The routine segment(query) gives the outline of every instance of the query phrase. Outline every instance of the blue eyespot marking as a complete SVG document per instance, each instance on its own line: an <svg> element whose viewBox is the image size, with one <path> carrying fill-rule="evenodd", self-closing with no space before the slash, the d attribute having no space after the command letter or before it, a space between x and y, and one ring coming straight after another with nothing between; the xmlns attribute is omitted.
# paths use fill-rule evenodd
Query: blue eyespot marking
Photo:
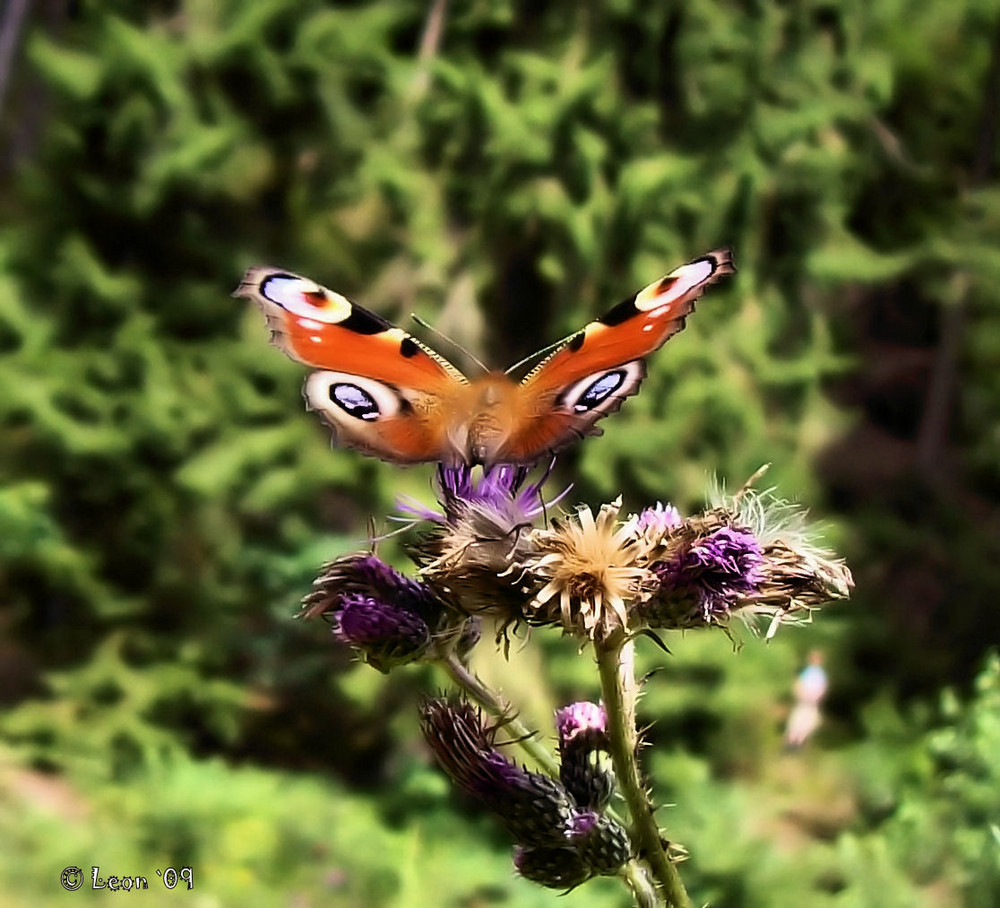
<svg viewBox="0 0 1000 908"><path fill-rule="evenodd" d="M373 397L356 385L347 383L337 383L329 385L329 396L331 401L352 417L368 421L376 421L380 415L379 407Z"/></svg>
<svg viewBox="0 0 1000 908"><path fill-rule="evenodd" d="M593 409L602 403L623 385L627 374L622 370L615 370L599 377L581 393L573 404L573 410L579 414Z"/></svg>

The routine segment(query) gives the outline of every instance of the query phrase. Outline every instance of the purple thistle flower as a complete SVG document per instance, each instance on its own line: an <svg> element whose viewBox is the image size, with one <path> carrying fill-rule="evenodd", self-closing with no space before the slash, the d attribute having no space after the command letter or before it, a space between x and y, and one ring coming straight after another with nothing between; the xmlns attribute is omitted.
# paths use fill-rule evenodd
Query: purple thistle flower
<svg viewBox="0 0 1000 908"><path fill-rule="evenodd" d="M752 532L732 526L724 526L697 540L669 560L650 565L659 582L659 588L644 609L648 623L657 627L658 619L668 616L675 618L679 610L694 610L705 622L724 621L740 598L754 593L765 580L764 558L760 544Z"/></svg>
<svg viewBox="0 0 1000 908"><path fill-rule="evenodd" d="M407 577L371 553L348 555L325 565L315 582L313 591L304 599L302 613L304 617L337 614L348 597L355 596L376 600L387 605L419 615L430 625L435 625L442 611L442 604L427 585Z"/></svg>
<svg viewBox="0 0 1000 908"><path fill-rule="evenodd" d="M682 526L683 520L677 508L671 504L667 503L657 502L655 506L645 508L638 516L637 523L637 530L642 536L661 537Z"/></svg>
<svg viewBox="0 0 1000 908"><path fill-rule="evenodd" d="M602 734L606 732L607 724L607 717L603 705L587 701L578 701L556 711L556 724L560 739L560 743L563 747L580 733L591 730Z"/></svg>
<svg viewBox="0 0 1000 908"><path fill-rule="evenodd" d="M451 500L458 499L465 501L495 501L499 498L512 497L518 493L525 479L530 471L530 467L505 464L498 464L483 470L481 477L476 480L474 468L464 464L452 466L441 464L438 468L438 486L446 504ZM537 484L527 490L537 492Z"/></svg>
<svg viewBox="0 0 1000 908"><path fill-rule="evenodd" d="M497 509L513 507L513 511L530 520L539 516L546 511L541 489L551 473L555 462L553 458L540 477L534 482L524 485L534 467L521 465L497 464L483 470L477 479L473 468L463 464L451 466L441 464L438 469L438 489L447 514L451 516L455 507L461 508L463 504L483 504Z"/></svg>
<svg viewBox="0 0 1000 908"><path fill-rule="evenodd" d="M431 642L430 629L420 615L405 608L399 608L382 601L356 593L349 593L341 598L341 607L334 617L334 633L337 638L362 653L368 663L383 673L387 673L391 668L417 660L426 652Z"/></svg>
<svg viewBox="0 0 1000 908"><path fill-rule="evenodd" d="M443 512L434 511L409 498L403 499L397 503L400 510L417 518L440 523L452 523L459 519L469 506L480 506L494 512L515 515L518 522L529 523L544 513L546 508L562 499L569 492L569 487L547 505L542 496L542 487L550 476L555 463L554 458L536 481L525 484L534 467L514 464L496 464L479 472L465 463L439 464L436 485Z"/></svg>
<svg viewBox="0 0 1000 908"><path fill-rule="evenodd" d="M423 734L442 768L461 789L478 800L494 814L519 844L532 846L559 845L564 844L574 808L572 798L559 782L546 775L530 771L511 762L493 745L496 729L484 726L481 712L466 702L438 699L425 702L421 711Z"/></svg>
<svg viewBox="0 0 1000 908"><path fill-rule="evenodd" d="M586 701L580 701L557 711L556 722L559 735L560 779L579 806L602 810L609 804L616 787L616 779L609 749L607 730L607 717L603 706Z"/></svg>
<svg viewBox="0 0 1000 908"><path fill-rule="evenodd" d="M751 593L763 580L763 555L758 541L751 532L733 527L723 527L698 542L688 551L685 566L706 588L723 595Z"/></svg>

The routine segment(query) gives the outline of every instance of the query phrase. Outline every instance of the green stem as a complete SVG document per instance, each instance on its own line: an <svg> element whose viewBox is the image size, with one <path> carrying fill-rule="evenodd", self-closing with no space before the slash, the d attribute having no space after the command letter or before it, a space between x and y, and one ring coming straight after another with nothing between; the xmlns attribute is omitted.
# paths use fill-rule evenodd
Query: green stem
<svg viewBox="0 0 1000 908"><path fill-rule="evenodd" d="M634 897L636 908L659 908L662 904L656 889L651 882L643 865L635 860L631 860L622 869L620 875L624 878Z"/></svg>
<svg viewBox="0 0 1000 908"><path fill-rule="evenodd" d="M559 776L559 763L553 755L538 739L535 733L518 718L510 709L509 705L488 687L452 653L440 662L454 682L468 693L471 698L493 716L504 721L504 727L523 749L533 757L540 767L555 778Z"/></svg>
<svg viewBox="0 0 1000 908"><path fill-rule="evenodd" d="M595 646L604 703L607 715L611 752L619 787L627 803L632 822L632 839L638 846L642 857L647 862L667 904L673 908L691 908L691 903L676 868L665 853L651 803L642 783L637 757L638 740L635 717L635 707L638 691L634 673L634 643L621 634Z"/></svg>

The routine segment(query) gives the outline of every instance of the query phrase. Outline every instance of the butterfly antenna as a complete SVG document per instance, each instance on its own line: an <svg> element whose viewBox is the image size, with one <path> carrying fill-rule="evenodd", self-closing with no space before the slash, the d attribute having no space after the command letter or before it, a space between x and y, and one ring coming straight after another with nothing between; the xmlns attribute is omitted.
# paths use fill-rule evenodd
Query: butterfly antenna
<svg viewBox="0 0 1000 908"><path fill-rule="evenodd" d="M563 346L578 332L574 332L574 334L570 335L543 348L525 357L507 369L504 374L509 375L513 373L526 364L546 356Z"/></svg>
<svg viewBox="0 0 1000 908"><path fill-rule="evenodd" d="M422 328L432 333L462 353L471 361L480 367L485 374L491 371L482 361L463 346L415 314L411 313L411 319Z"/></svg>

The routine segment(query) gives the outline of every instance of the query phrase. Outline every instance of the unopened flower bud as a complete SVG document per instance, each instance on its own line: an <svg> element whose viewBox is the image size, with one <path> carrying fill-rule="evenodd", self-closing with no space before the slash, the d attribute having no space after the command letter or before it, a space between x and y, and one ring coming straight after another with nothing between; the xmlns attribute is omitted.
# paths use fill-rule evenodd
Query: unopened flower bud
<svg viewBox="0 0 1000 908"><path fill-rule="evenodd" d="M579 806L600 810L609 805L616 783L607 734L607 720L603 706L585 701L580 701L557 711L556 718L559 737L560 767L560 779Z"/></svg>
<svg viewBox="0 0 1000 908"><path fill-rule="evenodd" d="M520 875L533 882L551 889L569 890L585 882L592 874L590 869L578 850L570 847L519 847L515 850L514 861L515 867Z"/></svg>
<svg viewBox="0 0 1000 908"><path fill-rule="evenodd" d="M332 616L341 609L347 596L357 595L368 598L420 615L430 627L435 625L444 606L427 585L407 577L371 553L349 555L335 560L325 565L314 583L314 589L303 601L302 615L309 618L317 615Z"/></svg>
<svg viewBox="0 0 1000 908"><path fill-rule="evenodd" d="M595 875L610 875L615 873L632 858L632 846L626 829L620 822L608 815L590 811L580 811L571 820L568 838L579 851L582 858Z"/></svg>
<svg viewBox="0 0 1000 908"><path fill-rule="evenodd" d="M384 673L394 667L417 660L425 653L432 639L426 623L418 614L357 593L352 593L342 598L340 610L334 615L334 635L362 654L367 662Z"/></svg>
<svg viewBox="0 0 1000 908"><path fill-rule="evenodd" d="M518 843L524 845L553 845L562 843L574 808L571 796L559 782L546 775L530 771L509 761L493 744L496 728L485 728L480 712L465 701L428 700L422 708L422 728L425 738L443 769L462 790L478 800L497 817Z"/></svg>

